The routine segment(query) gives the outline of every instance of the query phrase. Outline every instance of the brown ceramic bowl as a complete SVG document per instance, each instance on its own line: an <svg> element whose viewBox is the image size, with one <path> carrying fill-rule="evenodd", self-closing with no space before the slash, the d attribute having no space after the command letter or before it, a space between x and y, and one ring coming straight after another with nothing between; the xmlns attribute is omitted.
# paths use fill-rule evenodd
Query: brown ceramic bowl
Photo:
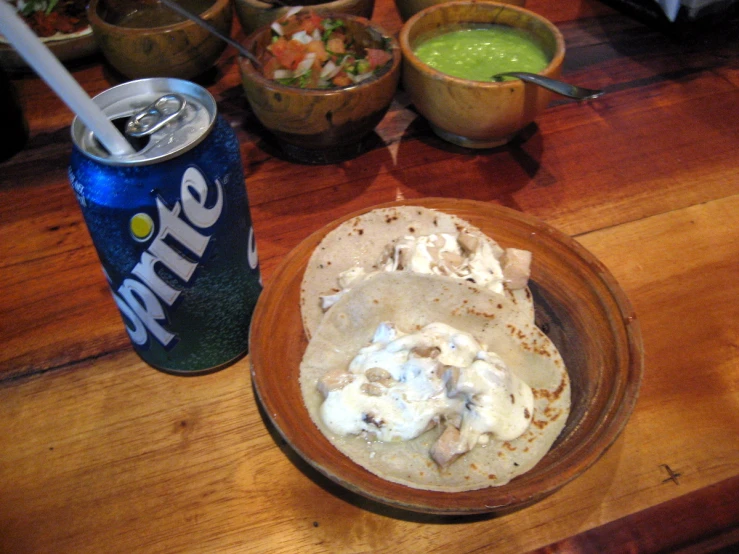
<svg viewBox="0 0 739 554"><path fill-rule="evenodd" d="M333 18L343 20L355 41L363 47L389 48L393 56L392 61L371 78L351 86L332 89L309 89L283 85L266 77L247 58L241 58L240 63L243 87L250 106L257 118L279 141L285 153L293 160L308 163L332 163L355 156L361 152L361 140L371 132L384 116L395 94L400 76L401 56L396 39L380 27L365 18L343 14L324 14ZM271 27L267 25L248 36L244 46L259 58L271 41Z"/></svg>
<svg viewBox="0 0 739 554"><path fill-rule="evenodd" d="M80 33L76 33L68 38L59 37L52 40L43 40L46 46L62 63L71 62L89 56L96 52L99 49L90 28L85 31ZM0 66L4 69L10 72L21 72L32 71L22 56L10 45L0 40Z"/></svg>
<svg viewBox="0 0 739 554"><path fill-rule="evenodd" d="M319 14L332 13L339 13L353 15L370 19L373 12L375 0L336 0L325 2L318 0L284 0L279 3L270 3L257 0L234 0L234 10L245 34L250 34L284 16L292 6L304 6Z"/></svg>
<svg viewBox="0 0 739 554"><path fill-rule="evenodd" d="M394 0L399 13L403 21L407 21L411 17L417 13L431 6L447 2L450 0ZM525 4L526 0L498 0L502 3L523 7Z"/></svg>
<svg viewBox="0 0 739 554"><path fill-rule="evenodd" d="M91 0L88 6L88 17L98 44L109 63L127 78L168 77L187 79L200 75L214 64L226 47L226 43L192 21L185 20L161 4L131 0ZM230 34L233 15L230 0L191 0L183 3L184 7L197 14L224 34Z"/></svg>
<svg viewBox="0 0 739 554"><path fill-rule="evenodd" d="M252 379L259 399L272 423L297 453L324 475L352 491L382 503L412 511L442 514L466 514L513 511L541 500L584 472L599 459L622 431L634 407L643 373L643 350L640 327L628 299L606 268L576 241L539 220L504 207L469 200L417 199L388 205L420 205L452 213L476 225L503 246L527 249L534 253L530 286L534 295L537 323L557 346L567 366L572 385L571 410L567 423L551 449L533 469L502 486L457 493L418 490L386 481L359 466L337 450L313 424L303 402L299 382L299 365L306 346L299 306L303 272L314 248L328 232L358 213L349 214L311 235L295 248L279 266L258 301L251 326L250 351Z"/></svg>
<svg viewBox="0 0 739 554"><path fill-rule="evenodd" d="M424 63L414 54L414 48L425 40L448 29L473 24L496 23L524 29L530 32L547 54L551 62L539 74L553 78L559 78L565 53L564 38L551 22L535 13L519 7L497 3L471 0L436 5L419 12L406 22L401 30L399 39L404 60L403 84L417 110L427 119L438 136L457 145L473 148L490 148L506 144L521 130L533 121L547 106L552 96L551 92L535 85L517 80L498 82L475 81L457 78L440 72Z"/></svg>

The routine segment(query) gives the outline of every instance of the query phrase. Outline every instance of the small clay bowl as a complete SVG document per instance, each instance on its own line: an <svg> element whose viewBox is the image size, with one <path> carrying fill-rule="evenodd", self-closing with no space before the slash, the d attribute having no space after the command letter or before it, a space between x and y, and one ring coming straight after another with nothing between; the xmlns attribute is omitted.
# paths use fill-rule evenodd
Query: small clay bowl
<svg viewBox="0 0 739 554"><path fill-rule="evenodd" d="M395 0L395 4L401 17L402 21L406 21L419 12L431 6L447 2L450 0ZM524 7L527 0L500 0L501 3Z"/></svg>
<svg viewBox="0 0 739 554"><path fill-rule="evenodd" d="M415 107L428 121L436 134L451 143L470 148L491 148L506 144L545 110L551 99L552 93L538 86L518 80L495 82L476 81L458 78L441 72L422 62L413 52L416 46L434 35L472 24L499 24L527 30L543 49L550 62L539 74L556 79L560 76L565 53L564 39L554 24L536 13L515 6L492 2L477 2L473 0L452 2L429 7L416 14L403 25L399 39L404 60L403 69L403 85Z"/></svg>
<svg viewBox="0 0 739 554"><path fill-rule="evenodd" d="M91 0L87 12L96 41L107 60L115 69L127 77L133 79L148 77L169 77L189 79L201 74L213 65L227 46L225 42L190 20L186 20L160 3L129 0ZM231 0L193 0L187 7L224 34L229 35L233 17ZM132 22L132 18L136 18L139 22Z"/></svg>
<svg viewBox="0 0 739 554"><path fill-rule="evenodd" d="M565 426L547 454L533 468L502 486L454 493L416 489L385 480L359 466L333 446L312 422L302 397L299 379L301 360L307 344L299 308L303 273L312 253L328 232L361 212L350 213L307 237L283 260L260 297L252 319L249 350L253 384L265 413L290 446L319 472L349 490L381 503L410 511L450 515L511 512L542 500L590 468L616 440L634 409L643 373L643 346L639 322L628 299L607 268L575 240L534 217L491 203L428 197L378 206L419 205L457 215L473 224L503 246L530 250L533 254L530 286L536 306L536 323L550 337L563 357L571 382L571 410Z"/></svg>
<svg viewBox="0 0 739 554"><path fill-rule="evenodd" d="M338 13L358 16L370 19L373 12L375 0L337 0L326 2L318 0L284 0L279 3L271 3L258 0L234 0L234 7L237 18L241 24L244 33L248 35L282 17L294 6L303 6L312 10L317 14Z"/></svg>
<svg viewBox="0 0 739 554"><path fill-rule="evenodd" d="M361 47L387 48L393 56L391 61L373 77L354 85L332 89L311 89L286 86L266 77L246 58L240 58L242 83L250 107L263 126L277 138L284 153L293 161L313 164L334 163L354 157L362 152L362 141L383 118L395 94L399 80L402 56L396 39L389 33L365 18L343 14L323 14L328 17L344 20L349 33ZM244 44L259 59L271 41L272 29L267 25L248 36Z"/></svg>

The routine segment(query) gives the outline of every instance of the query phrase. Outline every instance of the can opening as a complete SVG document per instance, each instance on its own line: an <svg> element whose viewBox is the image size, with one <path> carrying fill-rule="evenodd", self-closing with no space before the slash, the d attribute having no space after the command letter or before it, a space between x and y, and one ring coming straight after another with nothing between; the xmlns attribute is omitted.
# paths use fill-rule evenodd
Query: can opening
<svg viewBox="0 0 739 554"><path fill-rule="evenodd" d="M125 133L125 129L130 117L122 117L111 120L113 124L123 135L136 152L138 152L145 148L149 142L150 136L133 137ZM111 154L97 138L93 135L94 144L110 155Z"/></svg>

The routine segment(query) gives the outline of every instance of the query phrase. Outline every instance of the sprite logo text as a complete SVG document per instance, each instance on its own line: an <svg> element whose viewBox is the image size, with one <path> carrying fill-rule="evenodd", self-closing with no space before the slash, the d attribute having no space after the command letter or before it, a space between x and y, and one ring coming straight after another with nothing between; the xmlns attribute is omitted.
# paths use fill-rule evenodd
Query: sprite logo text
<svg viewBox="0 0 739 554"><path fill-rule="evenodd" d="M180 199L171 209L157 197L158 229L149 246L143 253L131 273L113 294L117 306L130 323L126 327L132 341L138 345L145 345L149 334L165 347L174 347L176 336L164 327L167 320L167 314L163 305L172 306L181 292L162 279L156 271L158 264L165 268L185 284L191 280L212 237L202 234L199 230L208 230L217 222L223 209L223 191L221 183L217 180L211 186L198 169L191 167L184 172L180 187ZM183 256L178 249L184 249L198 260L194 261ZM206 199L215 196L215 200L206 205Z"/></svg>

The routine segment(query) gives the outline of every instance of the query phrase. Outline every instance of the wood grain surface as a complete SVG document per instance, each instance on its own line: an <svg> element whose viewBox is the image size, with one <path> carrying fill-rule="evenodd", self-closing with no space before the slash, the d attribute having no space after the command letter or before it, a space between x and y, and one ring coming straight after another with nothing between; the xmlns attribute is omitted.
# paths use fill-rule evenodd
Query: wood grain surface
<svg viewBox="0 0 739 554"><path fill-rule="evenodd" d="M417 515L384 507L350 493L320 476L291 451L271 428L254 397L247 358L216 374L188 379L163 374L145 365L131 350L67 179L72 115L41 80L30 74L12 75L30 128L25 150L0 165L0 503L0 552L443 552L608 551L618 552L711 551L739 542L739 219L739 29L735 12L709 22L671 28L644 22L596 0L557 3L531 0L526 5L557 23L568 45L563 76L581 86L606 89L606 95L586 105L557 100L514 145L475 153L451 146L434 137L401 90L360 157L337 165L309 166L287 163L250 113L240 88L236 55L229 47L213 70L197 80L216 96L220 110L239 134L264 281L268 282L282 259L307 235L348 212L400 198L462 198L504 205L536 217L577 239L609 269L629 297L641 324L645 350L644 378L636 409L619 439L588 471L542 502L506 516L445 517ZM98 55L69 64L74 76L92 96L122 81ZM395 33L401 28L394 2L378 0L373 19Z"/></svg>

